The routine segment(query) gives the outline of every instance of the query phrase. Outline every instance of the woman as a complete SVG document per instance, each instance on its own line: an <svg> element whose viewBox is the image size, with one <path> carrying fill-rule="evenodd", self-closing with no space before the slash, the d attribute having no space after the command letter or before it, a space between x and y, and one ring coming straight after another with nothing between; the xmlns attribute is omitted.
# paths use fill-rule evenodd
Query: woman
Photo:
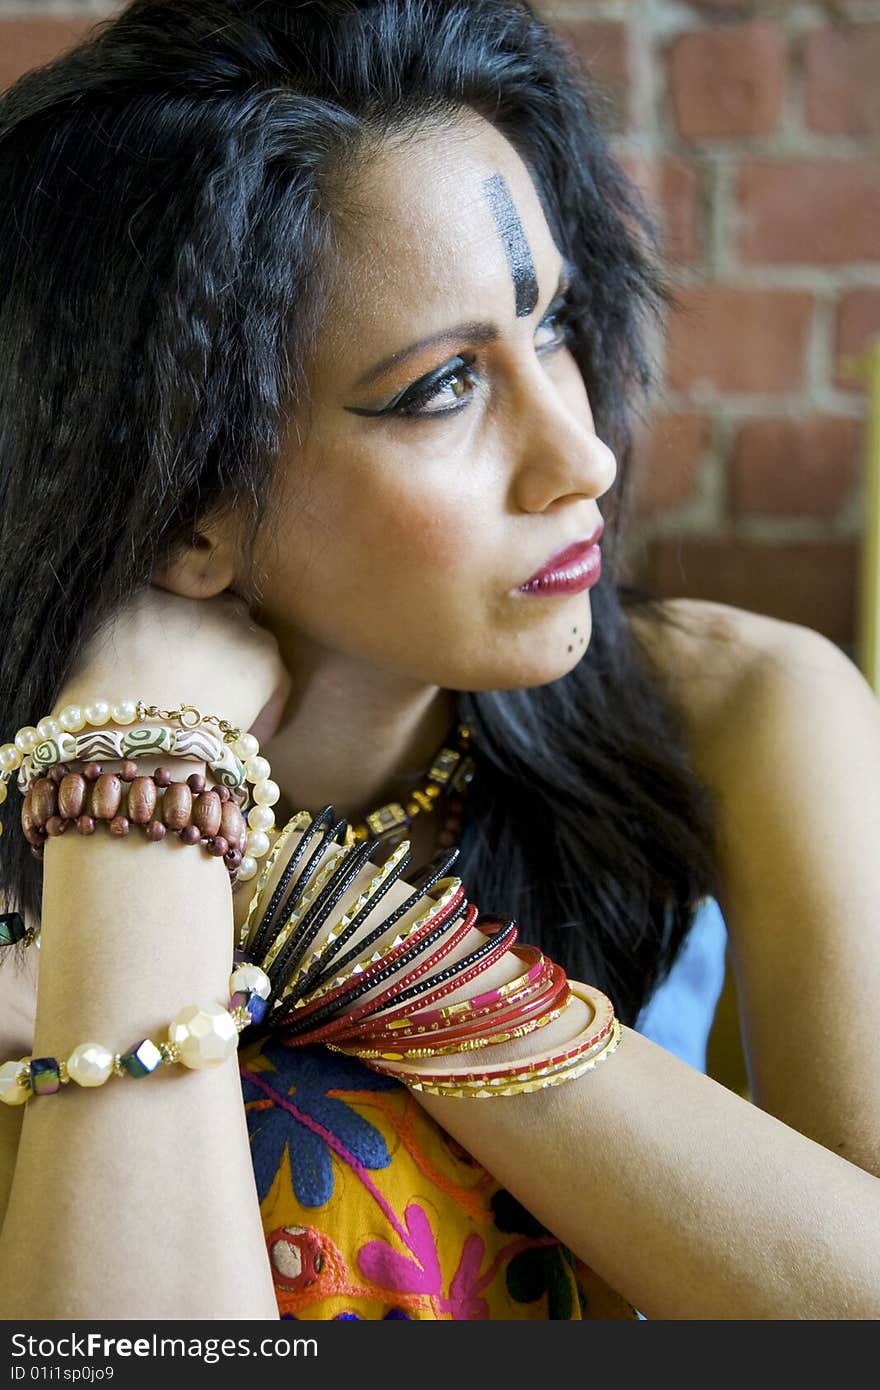
<svg viewBox="0 0 880 1390"><path fill-rule="evenodd" d="M880 986L875 917L880 727L871 693L852 665L816 632L711 604L654 604L613 581L625 510L630 410L651 381L641 321L670 300L638 197L606 150L585 83L528 6L509 3L174 3L135 3L70 54L15 84L2 106L4 536L2 713L7 734L100 696L209 710L258 737L279 790L275 820L328 805L353 825L410 793L454 725L470 730L475 779L460 786L459 827L426 810L411 822L412 871L456 836L467 894L581 979L609 992L624 1030L608 1064L551 1090L482 1103L419 1092L328 1050L249 1046L240 1057L251 1148L235 1068L1 1108L7 1177L0 1307L10 1317L579 1317L876 1317L880 1308L880 1086L871 1021ZM167 1019L168 1000L221 996L229 970L229 887L208 857L100 835L57 838L40 869L14 826L0 840L6 900L41 930L40 967L6 968L5 1057L43 1056L85 1038L122 1039ZM688 1066L633 1028L686 947L696 907L716 897L731 931L754 1106ZM579 544L572 586L560 585L559 552ZM504 1060L526 1055L531 1038L485 1048ZM583 555L604 524L602 576ZM232 898L235 929L247 922L249 890ZM542 1030L550 1046L569 1037L564 1016ZM277 837L255 835L246 874Z"/></svg>

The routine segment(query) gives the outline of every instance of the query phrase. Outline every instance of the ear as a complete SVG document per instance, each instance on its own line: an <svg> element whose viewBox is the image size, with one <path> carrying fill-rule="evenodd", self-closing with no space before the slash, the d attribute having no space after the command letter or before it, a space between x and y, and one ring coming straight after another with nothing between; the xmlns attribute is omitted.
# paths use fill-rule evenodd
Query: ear
<svg viewBox="0 0 880 1390"><path fill-rule="evenodd" d="M228 589L234 590L238 574L238 561L231 528L228 523L212 522L201 525L191 544L181 547L154 570L152 581L153 585L184 597L207 599Z"/></svg>

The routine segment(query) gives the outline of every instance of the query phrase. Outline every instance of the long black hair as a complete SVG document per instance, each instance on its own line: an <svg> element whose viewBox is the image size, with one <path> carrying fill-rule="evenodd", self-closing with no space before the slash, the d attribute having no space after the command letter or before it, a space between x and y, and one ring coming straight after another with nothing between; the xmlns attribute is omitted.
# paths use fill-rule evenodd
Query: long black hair
<svg viewBox="0 0 880 1390"><path fill-rule="evenodd" d="M618 481L605 501L605 572L592 592L593 630L588 652L568 676L534 689L457 694L459 713L475 728L477 767L457 870L483 911L517 916L522 940L539 942L572 973L609 990L624 1021L631 1023L673 960L700 900L716 891L715 806L689 763L681 721L645 660L627 613L636 604L662 618L657 598L616 580L628 498L632 411L655 383L645 332L676 300L647 207L607 146L604 97L530 5L511 0L136 0L55 61L24 75L0 97L0 625L3 643L0 712L5 739L50 711L83 642L182 545L191 543L201 517L221 504L234 506L251 539L267 520L286 418L308 408L304 372L334 277L334 218L347 216L346 179L384 138L470 108L496 125L527 163L557 244L573 264L574 348L599 433L618 457ZM40 869L16 827L10 824L0 842L0 880L6 905L40 919ZM21 807L13 776L2 819L14 823Z"/></svg>

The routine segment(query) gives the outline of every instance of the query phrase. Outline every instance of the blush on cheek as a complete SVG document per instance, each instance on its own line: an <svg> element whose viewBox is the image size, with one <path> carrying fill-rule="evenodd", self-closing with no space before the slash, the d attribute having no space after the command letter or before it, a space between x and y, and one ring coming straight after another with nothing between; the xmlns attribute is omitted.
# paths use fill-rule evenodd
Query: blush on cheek
<svg viewBox="0 0 880 1390"><path fill-rule="evenodd" d="M474 538L470 533L461 510L433 508L426 505L424 499L408 499L388 512L389 525L384 531L384 542L394 547L395 553L408 556L411 562L422 565L434 571L453 572L459 570L473 552Z"/></svg>

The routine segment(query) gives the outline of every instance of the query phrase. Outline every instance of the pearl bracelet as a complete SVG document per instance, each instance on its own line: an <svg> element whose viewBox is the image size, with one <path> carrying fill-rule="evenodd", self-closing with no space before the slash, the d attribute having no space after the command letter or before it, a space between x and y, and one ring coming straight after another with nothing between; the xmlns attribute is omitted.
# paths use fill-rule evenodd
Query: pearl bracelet
<svg viewBox="0 0 880 1390"><path fill-rule="evenodd" d="M60 747L65 738L78 733L88 725L99 729L110 724L125 726L150 719L174 719L186 732L206 724L215 724L228 748L221 755L229 776L236 776L236 767L243 767L243 779L252 783L254 804L246 815L251 833L247 851L237 869L237 880L246 881L256 876L259 860L270 849L269 832L276 826L273 805L280 799L280 789L270 778L271 769L267 759L259 755L259 742L251 733L242 731L215 715L204 716L194 706L184 705L174 710L166 710L129 698L113 703L98 697L84 705L71 704L64 707L57 716L46 716L34 726L25 726L17 732L13 741L0 746L0 806L6 800L8 780L41 743L54 743ZM141 747L139 751L155 751Z"/></svg>
<svg viewBox="0 0 880 1390"><path fill-rule="evenodd" d="M87 1088L103 1085L111 1075L141 1077L155 1072L159 1066L179 1063L195 1071L219 1066L237 1051L240 1032L263 1017L271 987L268 976L254 964L238 964L230 976L230 1000L228 1006L193 1004L184 1007L170 1023L165 1040L157 1044L147 1037L126 1052L115 1054L98 1042L79 1043L63 1062L53 1057L28 1057L0 1064L0 1101L11 1106L23 1104L33 1097L52 1094L71 1082Z"/></svg>

